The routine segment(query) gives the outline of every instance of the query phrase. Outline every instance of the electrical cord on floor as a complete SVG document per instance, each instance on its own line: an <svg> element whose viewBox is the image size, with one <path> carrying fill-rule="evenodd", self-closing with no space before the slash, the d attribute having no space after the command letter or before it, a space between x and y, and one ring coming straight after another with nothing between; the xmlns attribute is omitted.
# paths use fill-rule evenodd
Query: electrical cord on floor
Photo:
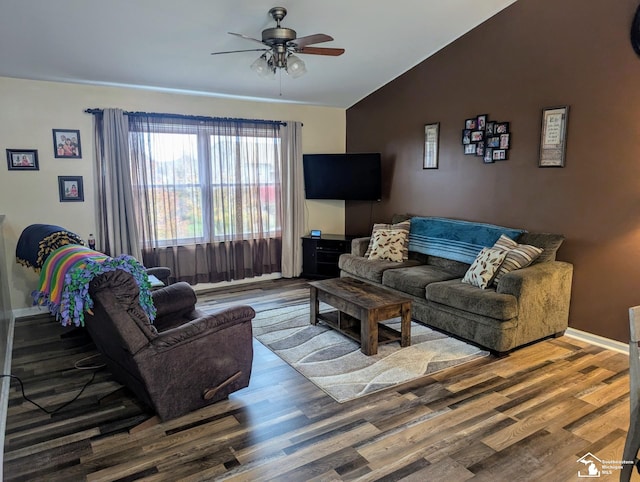
<svg viewBox="0 0 640 482"><path fill-rule="evenodd" d="M75 368L81 370L99 369L106 366L107 365L103 363L99 365L91 365L87 366L81 365L81 363L94 358L98 358L101 357L101 353L97 353L83 358L75 362L74 365Z"/></svg>
<svg viewBox="0 0 640 482"><path fill-rule="evenodd" d="M0 378L8 378L17 380L20 385L22 396L26 401L34 405L44 412L50 415L55 414L78 399L89 385L94 381L97 371L105 366L105 364L87 366L81 365L82 362L100 356L100 354L95 354L78 360L74 364L74 368L81 370L88 370L93 369L94 371L89 381L85 383L78 394L70 400L64 403L64 404L53 410L49 410L43 407L36 402L32 400L25 394L24 385L21 379L17 376L9 374L4 374L0 375Z"/></svg>
<svg viewBox="0 0 640 482"><path fill-rule="evenodd" d="M44 412L50 415L54 414L66 407L78 399L87 387L94 381L97 371L92 374L91 379L85 384L77 395L72 399L66 402L62 405L54 410L51 411L43 407L36 402L32 400L25 394L24 387L22 380L18 377L14 375L10 375L4 374L0 375L0 379L6 377L17 380L20 385L23 398Z"/></svg>

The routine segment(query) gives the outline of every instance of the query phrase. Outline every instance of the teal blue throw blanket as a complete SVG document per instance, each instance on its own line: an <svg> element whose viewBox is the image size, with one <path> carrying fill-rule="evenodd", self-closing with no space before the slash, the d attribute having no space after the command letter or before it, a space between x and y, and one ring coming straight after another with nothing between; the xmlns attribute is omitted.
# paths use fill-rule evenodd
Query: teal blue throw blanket
<svg viewBox="0 0 640 482"><path fill-rule="evenodd" d="M514 240L525 231L488 224L434 217L412 217L409 238L409 250L416 252L471 264L483 247L491 247L499 238L503 234Z"/></svg>

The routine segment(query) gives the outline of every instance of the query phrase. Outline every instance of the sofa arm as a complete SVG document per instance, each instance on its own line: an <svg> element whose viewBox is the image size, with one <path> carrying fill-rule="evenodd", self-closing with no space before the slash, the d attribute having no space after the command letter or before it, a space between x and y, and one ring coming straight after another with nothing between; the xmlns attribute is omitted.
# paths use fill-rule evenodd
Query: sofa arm
<svg viewBox="0 0 640 482"><path fill-rule="evenodd" d="M351 246L351 254L362 257L366 253L371 237L361 237L352 239Z"/></svg>
<svg viewBox="0 0 640 482"><path fill-rule="evenodd" d="M158 319L172 314L189 312L195 307L197 300L196 294L192 287L187 282L179 282L151 292L153 301L157 311L156 315L156 319Z"/></svg>
<svg viewBox="0 0 640 482"><path fill-rule="evenodd" d="M537 264L505 274L501 279L497 287L497 293L511 294L518 299L518 323L523 325L523 329L519 331L522 339L517 341L517 345L566 330L568 323L573 267L570 263L558 261L550 261Z"/></svg>
<svg viewBox="0 0 640 482"><path fill-rule="evenodd" d="M249 326L256 313L250 306L237 306L237 307L226 309L216 313L197 318L177 327L159 333L158 337L153 340L151 344L159 350L165 350L181 344L186 341L194 340L203 336L208 336L223 329L231 327L242 323L249 322Z"/></svg>

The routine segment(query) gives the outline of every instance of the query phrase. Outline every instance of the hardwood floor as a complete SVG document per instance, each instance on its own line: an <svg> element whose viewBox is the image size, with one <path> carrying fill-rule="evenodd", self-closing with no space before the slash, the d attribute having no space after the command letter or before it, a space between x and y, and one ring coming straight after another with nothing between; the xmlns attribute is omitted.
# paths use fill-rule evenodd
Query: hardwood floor
<svg viewBox="0 0 640 482"><path fill-rule="evenodd" d="M514 480L549 481L577 480L578 470L586 474L586 467L577 460L588 452L603 460L620 460L629 418L628 357L563 336L526 347L500 359L490 357L441 372L412 383L340 405L256 341L251 385L225 400L175 420L133 433L128 431L152 415L114 381L106 369L97 371L94 380L74 403L50 416L23 400L17 382L11 382L4 460L4 480L90 481L139 480L153 481L260 480L307 481L313 480L412 481ZM73 398L92 375L92 370L76 370L73 362L96 352L92 342L79 330L70 332L45 315L20 319L16 323L12 372L24 381L26 394L45 407L56 407ZM246 302L259 311L308 300L308 286L301 280L280 280L199 294L200 306L206 310ZM618 470L609 475L603 473L599 480L618 480Z"/></svg>

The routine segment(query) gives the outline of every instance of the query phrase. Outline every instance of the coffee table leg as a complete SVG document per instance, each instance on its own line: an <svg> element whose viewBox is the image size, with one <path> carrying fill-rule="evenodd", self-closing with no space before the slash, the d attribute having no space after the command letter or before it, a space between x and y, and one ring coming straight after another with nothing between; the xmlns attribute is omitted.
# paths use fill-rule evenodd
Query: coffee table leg
<svg viewBox="0 0 640 482"><path fill-rule="evenodd" d="M319 310L319 300L317 294L317 288L310 285L310 324L315 325L317 324L317 318Z"/></svg>
<svg viewBox="0 0 640 482"><path fill-rule="evenodd" d="M362 310L360 328L361 349L362 353L368 356L377 354L378 348L378 324L373 313L367 310Z"/></svg>
<svg viewBox="0 0 640 482"><path fill-rule="evenodd" d="M411 345L411 303L403 303L401 309L401 347L407 347Z"/></svg>

